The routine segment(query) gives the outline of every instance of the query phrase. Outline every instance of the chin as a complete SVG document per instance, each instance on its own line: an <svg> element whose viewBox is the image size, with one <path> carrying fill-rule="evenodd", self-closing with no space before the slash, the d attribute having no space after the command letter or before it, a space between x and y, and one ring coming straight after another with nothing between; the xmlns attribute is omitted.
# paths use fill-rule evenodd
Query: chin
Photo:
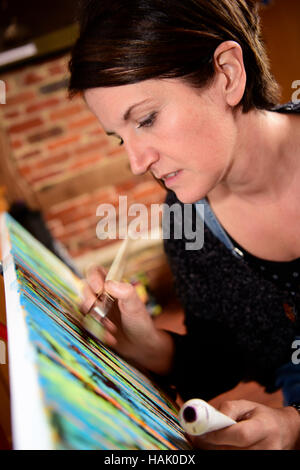
<svg viewBox="0 0 300 470"><path fill-rule="evenodd" d="M199 191L197 194L193 194L192 192L187 193L189 192L178 190L179 191L173 190L179 200L180 201L185 204L192 204L205 197L205 194L199 194Z"/></svg>

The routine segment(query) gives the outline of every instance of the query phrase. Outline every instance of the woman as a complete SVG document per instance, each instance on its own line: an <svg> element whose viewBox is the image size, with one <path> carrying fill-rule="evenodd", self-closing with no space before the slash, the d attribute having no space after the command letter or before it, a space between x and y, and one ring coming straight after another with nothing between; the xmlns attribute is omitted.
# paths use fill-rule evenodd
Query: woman
<svg viewBox="0 0 300 470"><path fill-rule="evenodd" d="M119 316L105 320L106 343L128 359L175 384L184 399L199 397L207 400L233 387L241 380L256 380L270 391L283 387L286 407L276 410L244 400L223 403L219 409L238 421L235 426L196 439L195 446L206 448L289 449L299 447L300 419L296 406L299 401L297 368L291 361L293 341L299 332L300 290L297 278L300 273L300 185L300 125L299 107L292 104L274 109L278 99L278 88L270 73L267 59L261 40L255 0L169 0L98 1L85 2L81 18L81 33L73 52L70 64L71 78L70 93L83 92L86 102L108 134L117 136L126 149L133 174L142 174L149 171L170 189L167 200L168 205L201 202L205 204L205 242L202 250L186 251L184 238L165 240L166 250L186 316L187 335L182 336L156 329L132 287L128 284L107 282L104 288L119 300ZM102 292L104 273L95 269L89 277L84 309L88 310L94 299L94 292ZM193 217L197 216L195 203Z"/></svg>

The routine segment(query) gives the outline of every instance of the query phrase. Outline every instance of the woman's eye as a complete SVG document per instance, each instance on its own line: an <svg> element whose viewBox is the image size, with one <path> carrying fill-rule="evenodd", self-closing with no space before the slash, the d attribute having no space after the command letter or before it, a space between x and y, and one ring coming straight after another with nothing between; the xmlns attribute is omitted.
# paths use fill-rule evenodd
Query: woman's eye
<svg viewBox="0 0 300 470"><path fill-rule="evenodd" d="M119 146L122 146L124 144L124 140L120 137L119 138Z"/></svg>
<svg viewBox="0 0 300 470"><path fill-rule="evenodd" d="M157 113L153 113L144 120L139 123L137 127L138 129L144 127L151 127L154 123Z"/></svg>

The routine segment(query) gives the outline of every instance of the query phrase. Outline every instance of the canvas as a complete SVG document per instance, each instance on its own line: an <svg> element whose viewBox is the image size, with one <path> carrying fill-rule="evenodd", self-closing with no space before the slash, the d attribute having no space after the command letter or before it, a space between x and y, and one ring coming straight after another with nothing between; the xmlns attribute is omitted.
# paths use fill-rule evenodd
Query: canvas
<svg viewBox="0 0 300 470"><path fill-rule="evenodd" d="M45 248L8 215L4 213L1 222L2 246L6 301L12 410L13 441L15 449L141 449L152 450L185 449L189 448L177 418L177 408L161 389L154 384L152 380L127 363L103 344L90 336L82 327L82 315L79 309L82 282L68 267Z"/></svg>

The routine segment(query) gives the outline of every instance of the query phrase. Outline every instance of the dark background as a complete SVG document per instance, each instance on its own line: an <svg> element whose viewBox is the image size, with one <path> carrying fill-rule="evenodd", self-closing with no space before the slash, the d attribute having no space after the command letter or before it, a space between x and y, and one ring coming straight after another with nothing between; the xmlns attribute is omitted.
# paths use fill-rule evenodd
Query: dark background
<svg viewBox="0 0 300 470"><path fill-rule="evenodd" d="M20 46L29 41L35 38L65 27L75 22L78 0L73 0L0 0L0 53L11 48Z"/></svg>

